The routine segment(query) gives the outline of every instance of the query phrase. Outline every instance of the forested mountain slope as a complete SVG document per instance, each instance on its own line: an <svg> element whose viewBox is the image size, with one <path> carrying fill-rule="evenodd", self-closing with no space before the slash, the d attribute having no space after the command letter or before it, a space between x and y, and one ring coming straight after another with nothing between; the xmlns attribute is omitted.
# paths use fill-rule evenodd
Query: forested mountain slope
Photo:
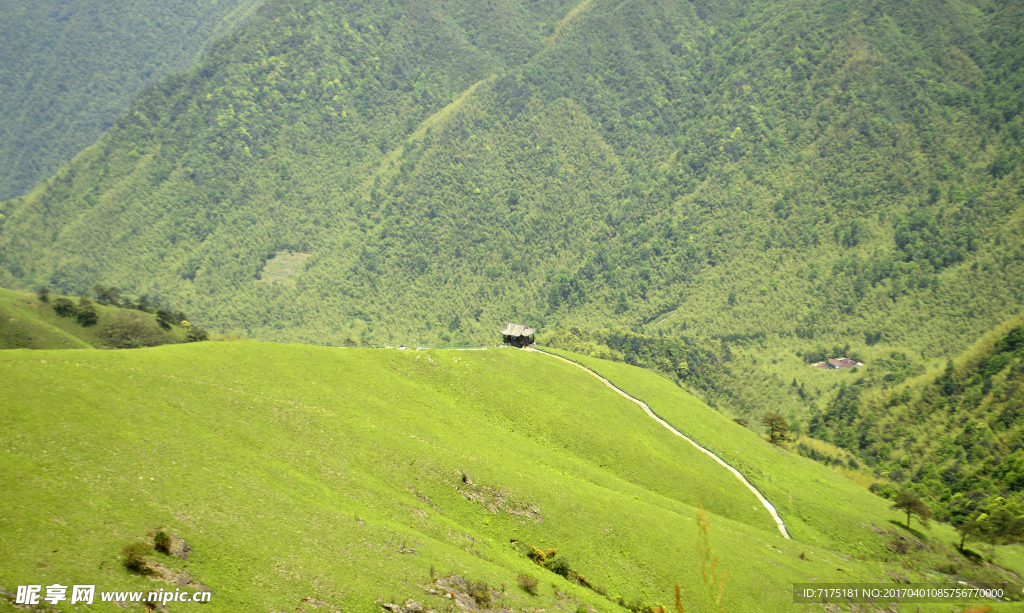
<svg viewBox="0 0 1024 613"><path fill-rule="evenodd" d="M139 92L170 73L190 68L212 41L230 31L262 4L262 0L201 0L197 2L158 2L151 0L34 0L30 2L4 0L0 2L0 141L0 198L6 199L26 193L57 170L83 148L93 143L122 115Z"/></svg>
<svg viewBox="0 0 1024 613"><path fill-rule="evenodd" d="M1022 247L1022 8L1015 2L852 3L824 0L795 3L626 1L438 4L423 0L373 5L298 0L274 3L213 50L194 71L166 79L140 97L112 131L33 194L5 203L0 242L4 284L74 290L102 282L171 299L211 328L269 338L338 343L349 337L396 343L478 342L493 339L494 325L508 319L595 327L609 323L672 335L694 334L767 352L854 343L881 353L908 347L930 357L954 354L1024 306L1024 251ZM291 262L279 275L265 265L273 261Z"/></svg>
<svg viewBox="0 0 1024 613"><path fill-rule="evenodd" d="M881 485L881 493L891 497L902 488L911 488L927 500L940 519L959 525L984 513L991 515L1003 507L1018 515L1024 508L1024 437L1020 417L1024 412L1024 318L1019 317L1003 324L937 373L895 382L878 391L862 378L849 385L844 383L836 398L810 420L809 431L816 438L832 442L856 454L892 483Z"/></svg>

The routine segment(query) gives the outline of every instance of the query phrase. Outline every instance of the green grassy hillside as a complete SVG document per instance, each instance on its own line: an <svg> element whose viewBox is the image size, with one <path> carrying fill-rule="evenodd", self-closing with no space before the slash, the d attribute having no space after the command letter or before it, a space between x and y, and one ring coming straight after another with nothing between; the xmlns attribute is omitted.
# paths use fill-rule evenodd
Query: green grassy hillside
<svg viewBox="0 0 1024 613"><path fill-rule="evenodd" d="M184 3L94 0L71 2L40 0L30 2L0 1L0 59L0 200L27 194L112 126L142 90L174 72L188 69L216 39L223 36L248 18L261 4L263 0L206 0Z"/></svg>
<svg viewBox="0 0 1024 613"><path fill-rule="evenodd" d="M0 348L5 349L25 348L30 349L56 349L91 348L93 344L81 337L85 329L72 320L58 317L43 305L35 295L7 290L0 290Z"/></svg>
<svg viewBox="0 0 1024 613"><path fill-rule="evenodd" d="M45 301L40 296L0 288L0 349L27 349L130 348L196 340L191 323L186 330L180 315L172 316L166 327L160 325L158 317L150 312L94 303L90 300L49 294ZM86 305L96 316L95 321L76 316L81 305ZM61 315L59 305L62 299L72 309Z"/></svg>
<svg viewBox="0 0 1024 613"><path fill-rule="evenodd" d="M577 367L539 354L510 350L472 351L361 350L239 342L179 345L128 351L5 351L1 353L0 504L0 588L33 583L97 583L101 589L156 589L164 586L126 571L121 548L163 529L192 546L187 562L152 550L149 558L185 572L214 592L207 610L288 610L316 601L344 611L381 611L379 603L413 598L441 611L451 602L425 592L432 577L454 574L495 587L497 602L518 609L622 611L616 600L635 607L671 602L673 584L680 582L688 611L708 606L697 550L696 504L710 511L710 542L727 572L725 605L729 611L819 610L790 602L792 582L889 581L897 574L918 582L951 573L967 577L1001 577L995 569L963 563L959 570L947 545L953 533L941 527L921 536L902 530L886 503L819 465L780 452L656 376L630 367L601 362L596 367L747 472L787 518L796 540L783 540L755 498L723 469L644 415L638 408ZM576 572L607 593L608 598L533 564L522 547L556 548ZM924 545L902 556L885 549L900 534ZM530 596L516 581L522 572L540 579L538 596ZM1000 547L998 561L1014 566L1017 555ZM924 605L922 611L948 611L948 605Z"/></svg>

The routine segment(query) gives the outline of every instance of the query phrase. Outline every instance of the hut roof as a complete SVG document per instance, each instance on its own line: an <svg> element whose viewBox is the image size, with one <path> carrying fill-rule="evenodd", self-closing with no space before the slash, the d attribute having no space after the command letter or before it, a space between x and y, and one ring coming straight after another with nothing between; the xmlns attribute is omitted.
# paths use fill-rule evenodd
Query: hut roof
<svg viewBox="0 0 1024 613"><path fill-rule="evenodd" d="M501 332L502 335L507 336L515 336L513 337L525 336L524 337L533 335L536 331L536 328L529 328L522 324L509 322Z"/></svg>

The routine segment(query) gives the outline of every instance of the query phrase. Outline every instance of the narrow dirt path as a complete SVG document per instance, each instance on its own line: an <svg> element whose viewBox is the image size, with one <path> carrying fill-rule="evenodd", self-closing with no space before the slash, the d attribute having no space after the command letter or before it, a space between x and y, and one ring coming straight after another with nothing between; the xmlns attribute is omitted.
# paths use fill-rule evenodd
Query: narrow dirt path
<svg viewBox="0 0 1024 613"><path fill-rule="evenodd" d="M791 539L787 529L785 523L774 507L754 485L750 483L741 472L729 464L716 454L689 437L655 414L647 404L625 392L597 373L581 364L572 361L552 353L532 348L526 349L532 351L553 357L580 368L602 381L606 385L619 394L640 406L647 415L673 433L689 442L698 449L712 458L719 464L728 470L753 493L774 519L782 536L787 539Z"/></svg>

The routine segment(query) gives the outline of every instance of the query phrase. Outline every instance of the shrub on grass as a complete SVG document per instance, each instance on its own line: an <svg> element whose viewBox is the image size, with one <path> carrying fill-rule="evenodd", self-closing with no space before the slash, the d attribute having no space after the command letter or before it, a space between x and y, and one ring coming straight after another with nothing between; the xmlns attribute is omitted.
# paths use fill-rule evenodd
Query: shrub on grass
<svg viewBox="0 0 1024 613"><path fill-rule="evenodd" d="M537 564L543 564L545 560L546 555L542 551L535 547L531 546L530 551L526 554L531 560Z"/></svg>
<svg viewBox="0 0 1024 613"><path fill-rule="evenodd" d="M76 305L69 299L61 296L53 301L53 307L54 311L58 316L65 317L72 317L76 315L77 311Z"/></svg>
<svg viewBox="0 0 1024 613"><path fill-rule="evenodd" d="M559 557L548 561L544 564L545 568L571 581L576 579L576 574L572 569L568 560L564 557Z"/></svg>
<svg viewBox="0 0 1024 613"><path fill-rule="evenodd" d="M95 325L98 321L98 314L95 308L92 304L87 304L83 306L80 305L75 316L79 324L86 327Z"/></svg>
<svg viewBox="0 0 1024 613"><path fill-rule="evenodd" d="M149 548L144 542L136 542L125 546L122 550L122 554L125 556L124 565L129 571L146 575L151 574L151 570L148 565L148 562L145 556Z"/></svg>
<svg viewBox="0 0 1024 613"><path fill-rule="evenodd" d="M164 343L170 340L152 321L147 315L121 310L111 319L105 320L105 324L101 326L100 335L112 348L134 348L156 346Z"/></svg>
<svg viewBox="0 0 1024 613"><path fill-rule="evenodd" d="M467 586L467 592L480 607L487 608L491 607L492 601L491 592L486 582L469 582Z"/></svg>
<svg viewBox="0 0 1024 613"><path fill-rule="evenodd" d="M162 530L159 530L154 537L154 547L156 550L169 555L172 542L171 536Z"/></svg>
<svg viewBox="0 0 1024 613"><path fill-rule="evenodd" d="M529 594L535 596L537 595L538 580L530 575L523 573L518 576L518 581L521 587Z"/></svg>
<svg viewBox="0 0 1024 613"><path fill-rule="evenodd" d="M904 555L908 554L910 548L908 543L898 539L892 539L886 544L886 548L890 551L897 554Z"/></svg>
<svg viewBox="0 0 1024 613"><path fill-rule="evenodd" d="M36 289L37 296L42 303L49 303L49 292L48 288L44 286L41 286Z"/></svg>

